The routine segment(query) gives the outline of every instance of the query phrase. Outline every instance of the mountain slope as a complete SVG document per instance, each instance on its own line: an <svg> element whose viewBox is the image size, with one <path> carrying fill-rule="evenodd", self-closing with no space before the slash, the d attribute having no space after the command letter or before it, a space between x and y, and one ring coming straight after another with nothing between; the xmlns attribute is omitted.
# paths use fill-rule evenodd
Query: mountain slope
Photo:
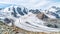
<svg viewBox="0 0 60 34"><path fill-rule="evenodd" d="M27 8L23 7L22 6L20 7L20 6L14 6L14 5L10 6L10 7L7 7L5 9L2 9L3 11L2 10L0 15L2 14L2 15L4 15L4 16L2 16L3 18L1 18L4 23L7 24L7 25L12 26L14 24L16 26L25 30L28 30L28 31L40 32L40 31L52 31L52 29L53 29L53 31L60 31L58 29L55 29L55 28L49 28L50 27L44 26L44 23L47 23L41 19L39 19L36 16L38 13L42 13L42 11L39 11L39 10L33 10L33 9L32 10L29 10ZM59 17L59 15L57 14L58 12L57 13L53 11L58 10L53 8L54 10L51 10L49 9L47 10L47 12L43 12L45 16L46 15L48 17L53 19L53 18L55 19ZM57 16L58 15L58 17ZM3 18L5 18L3 19ZM38 12L37 11L38 11Z"/></svg>

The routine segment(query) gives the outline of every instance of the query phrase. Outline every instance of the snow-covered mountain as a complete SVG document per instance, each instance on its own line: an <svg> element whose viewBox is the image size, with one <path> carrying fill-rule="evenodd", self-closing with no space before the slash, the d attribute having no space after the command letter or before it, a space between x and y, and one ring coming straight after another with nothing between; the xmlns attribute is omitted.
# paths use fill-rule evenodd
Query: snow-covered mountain
<svg viewBox="0 0 60 34"><path fill-rule="evenodd" d="M46 13L44 14L48 16L48 17L53 19L60 18L60 8L55 6L50 7L49 9L42 11L42 12Z"/></svg>
<svg viewBox="0 0 60 34"><path fill-rule="evenodd" d="M37 9L36 10L30 9L32 10L28 10L27 8L21 6L17 6L11 5L13 6L7 7L4 9L0 10L1 14L0 12L1 15L0 16L5 16L3 17L11 16L11 15L17 18L18 17L20 17L24 15L28 14L28 12L32 12L33 14L37 14L41 12L43 12L45 14L50 18L50 17L51 16L51 18L60 18L60 8L55 6L53 6L50 8L46 10L41 11ZM51 15L49 16L47 15Z"/></svg>
<svg viewBox="0 0 60 34"><path fill-rule="evenodd" d="M57 17L58 19L57 14L59 16L59 11L58 10L60 9L55 9L53 6L51 10L51 8L45 11L41 11L37 9L36 10L32 10L34 9L29 10L26 8L25 7L12 5L13 6L7 7L1 10L0 17L1 15L0 19L1 17L1 21L2 21L6 24L10 26L12 26L13 23L14 25L25 30L37 32L44 31L52 31L52 29L53 29L54 32L55 30L58 31L58 30L59 29L51 28L44 26L45 21L42 20L37 18L36 16L38 13L42 13L43 12L47 17L56 19ZM56 15L56 16L55 17L55 15ZM60 18L60 17L59 17L59 18Z"/></svg>

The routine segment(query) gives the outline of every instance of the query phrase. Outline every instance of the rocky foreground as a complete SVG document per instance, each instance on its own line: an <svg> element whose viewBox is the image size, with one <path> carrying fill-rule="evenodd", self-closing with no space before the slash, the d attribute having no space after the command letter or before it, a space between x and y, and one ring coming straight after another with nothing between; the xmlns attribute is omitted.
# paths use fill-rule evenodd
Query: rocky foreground
<svg viewBox="0 0 60 34"><path fill-rule="evenodd" d="M19 27L12 26L8 26L1 22L0 23L0 34L25 34L25 32L21 29L17 28Z"/></svg>
<svg viewBox="0 0 60 34"><path fill-rule="evenodd" d="M3 23L0 21L0 34L60 34L60 32L30 32L19 28L15 26L8 26Z"/></svg>

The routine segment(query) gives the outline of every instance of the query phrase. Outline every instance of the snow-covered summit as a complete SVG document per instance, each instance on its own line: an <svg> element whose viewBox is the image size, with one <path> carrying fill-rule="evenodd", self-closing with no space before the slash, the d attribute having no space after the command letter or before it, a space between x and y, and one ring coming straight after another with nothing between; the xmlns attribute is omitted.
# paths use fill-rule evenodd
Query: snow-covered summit
<svg viewBox="0 0 60 34"><path fill-rule="evenodd" d="M53 6L48 9L41 12L45 13L49 18L57 19L55 18L60 18L60 8L55 6Z"/></svg>
<svg viewBox="0 0 60 34"><path fill-rule="evenodd" d="M37 18L36 15L36 14L41 13L43 12L46 16L50 18L55 18L53 19L57 18L58 13L57 15L56 12L53 12L57 9L52 10L48 9L49 10L45 10L48 12L44 12L39 10L38 9L34 10L33 9L29 10L26 8L22 6L11 5L11 6L5 8L1 10L0 16L4 18L4 19L1 18L3 22L9 25L10 27L12 24L12 23L16 26L25 30L37 32L44 31L46 31L47 28L48 30L49 28L48 32L50 30L51 31L52 31L52 29L55 31L55 29L54 28L50 28L45 26L44 25L45 21L42 20ZM58 30L56 28L57 32ZM29 30L29 28L30 28L30 29Z"/></svg>

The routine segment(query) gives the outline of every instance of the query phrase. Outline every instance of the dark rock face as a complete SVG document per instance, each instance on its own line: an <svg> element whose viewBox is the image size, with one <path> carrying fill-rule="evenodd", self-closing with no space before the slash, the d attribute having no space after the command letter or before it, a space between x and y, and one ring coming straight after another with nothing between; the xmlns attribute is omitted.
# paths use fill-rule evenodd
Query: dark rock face
<svg viewBox="0 0 60 34"><path fill-rule="evenodd" d="M24 7L23 11L25 14L29 14L28 13Z"/></svg>
<svg viewBox="0 0 60 34"><path fill-rule="evenodd" d="M43 13L39 14L41 13L37 14L37 16L39 19L43 19L44 18L44 14Z"/></svg>
<svg viewBox="0 0 60 34"><path fill-rule="evenodd" d="M12 19L5 18L4 21L6 24L13 23L15 21Z"/></svg>
<svg viewBox="0 0 60 34"><path fill-rule="evenodd" d="M17 7L17 12L21 15L23 16L24 15L22 11L21 12L21 8Z"/></svg>
<svg viewBox="0 0 60 34"><path fill-rule="evenodd" d="M51 12L51 14L57 18L60 18L58 14L54 13Z"/></svg>
<svg viewBox="0 0 60 34"><path fill-rule="evenodd" d="M55 24L47 24L48 27L57 28L59 27Z"/></svg>
<svg viewBox="0 0 60 34"><path fill-rule="evenodd" d="M56 17L56 18L60 18L59 13L58 15L59 11L56 12L50 12L46 13L49 14Z"/></svg>
<svg viewBox="0 0 60 34"><path fill-rule="evenodd" d="M4 21L6 23L10 23L12 21L7 18L5 18Z"/></svg>
<svg viewBox="0 0 60 34"><path fill-rule="evenodd" d="M10 11L10 8L8 8L8 11Z"/></svg>
<svg viewBox="0 0 60 34"><path fill-rule="evenodd" d="M14 17L17 17L17 14L14 7L13 8L13 13L12 13Z"/></svg>
<svg viewBox="0 0 60 34"><path fill-rule="evenodd" d="M25 23L30 24L29 22L25 22Z"/></svg>
<svg viewBox="0 0 60 34"><path fill-rule="evenodd" d="M60 28L60 19L52 19L49 18L44 20L46 23L44 23L45 26L53 28Z"/></svg>
<svg viewBox="0 0 60 34"><path fill-rule="evenodd" d="M14 11L10 13L12 14L10 15L12 15L17 18L21 17L19 16L25 16L23 15L28 14L27 8L23 8L23 9L19 7L15 8L14 6L12 10ZM7 9L10 11L10 8ZM19 14L19 15L18 16L18 14Z"/></svg>
<svg viewBox="0 0 60 34"><path fill-rule="evenodd" d="M28 11L34 13L32 14L37 14L41 12L37 9L35 10L32 9Z"/></svg>
<svg viewBox="0 0 60 34"><path fill-rule="evenodd" d="M49 18L43 13L38 13L37 16L39 19Z"/></svg>
<svg viewBox="0 0 60 34"><path fill-rule="evenodd" d="M60 10L59 10L57 11L55 12L59 14L60 14Z"/></svg>

